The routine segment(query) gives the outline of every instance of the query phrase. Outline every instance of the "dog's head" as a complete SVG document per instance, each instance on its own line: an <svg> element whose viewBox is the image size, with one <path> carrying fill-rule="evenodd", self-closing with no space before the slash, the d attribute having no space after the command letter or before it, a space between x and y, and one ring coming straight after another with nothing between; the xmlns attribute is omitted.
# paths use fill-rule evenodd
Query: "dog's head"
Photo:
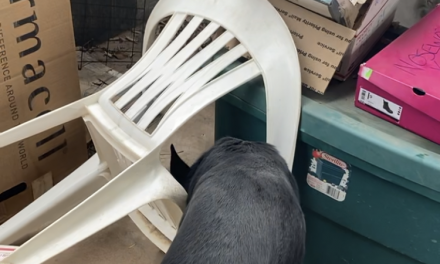
<svg viewBox="0 0 440 264"><path fill-rule="evenodd" d="M195 184L200 176L208 169L212 167L212 165L216 162L212 162L212 158L217 161L217 157L210 157L210 155L215 148L215 146L201 155L191 166L188 166L179 156L173 144L170 147L171 156L170 163L170 171L171 175L175 178L178 183L183 186L190 197L191 190L190 190L192 182Z"/></svg>
<svg viewBox="0 0 440 264"><path fill-rule="evenodd" d="M197 180L202 174L211 168L216 166L220 163L227 162L228 158L237 157L246 153L259 152L272 152L267 155L272 155L277 154L276 150L272 146L268 147L265 143L263 144L256 142L245 141L243 140L231 137L225 137L216 141L213 147L201 155L193 165L189 166L181 159L173 145L170 146L171 157L170 162L170 173L176 180L189 194L190 183Z"/></svg>

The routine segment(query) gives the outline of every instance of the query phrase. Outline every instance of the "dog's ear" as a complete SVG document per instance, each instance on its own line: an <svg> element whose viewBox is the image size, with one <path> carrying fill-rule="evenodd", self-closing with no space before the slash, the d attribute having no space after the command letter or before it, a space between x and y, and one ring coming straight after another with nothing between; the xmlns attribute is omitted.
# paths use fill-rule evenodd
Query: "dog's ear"
<svg viewBox="0 0 440 264"><path fill-rule="evenodd" d="M190 167L180 158L173 145L171 143L170 150L171 154L170 165L170 172L173 177L183 186L187 185L186 184L187 178L190 171Z"/></svg>

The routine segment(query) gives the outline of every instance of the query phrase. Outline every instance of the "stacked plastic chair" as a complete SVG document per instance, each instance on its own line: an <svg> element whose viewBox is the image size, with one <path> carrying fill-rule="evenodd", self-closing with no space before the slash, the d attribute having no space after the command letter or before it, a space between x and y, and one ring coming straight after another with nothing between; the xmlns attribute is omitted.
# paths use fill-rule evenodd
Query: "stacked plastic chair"
<svg viewBox="0 0 440 264"><path fill-rule="evenodd" d="M145 235L165 253L176 233L181 213L185 206L186 192L160 163L159 154L163 143L188 120L206 106L243 84L259 76L263 78L266 90L267 110L267 142L275 145L290 166L293 162L301 106L301 78L296 49L287 27L278 13L267 0L161 0L154 9L148 21L145 32L143 57L127 72L104 90L27 122L0 134L0 147L22 140L77 118L82 118L86 124L98 153L74 172L0 227L0 244L11 245L27 237L33 236L1 263L20 264L38 264L47 260L127 215L131 218ZM227 67L248 52L252 58L233 68ZM156 37L156 28L161 20L171 17L160 35ZM225 45L235 39L239 44L218 57ZM206 41L222 28L223 32L206 46ZM163 117L156 127L152 128L153 121L163 112ZM195 34L202 22L207 24L200 33Z"/></svg>

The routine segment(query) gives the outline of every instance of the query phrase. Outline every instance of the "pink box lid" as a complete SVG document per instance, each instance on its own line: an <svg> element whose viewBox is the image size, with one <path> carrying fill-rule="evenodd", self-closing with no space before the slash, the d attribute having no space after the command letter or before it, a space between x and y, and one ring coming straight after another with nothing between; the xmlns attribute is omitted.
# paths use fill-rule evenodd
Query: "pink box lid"
<svg viewBox="0 0 440 264"><path fill-rule="evenodd" d="M415 25L377 54L361 67L360 76L366 79L375 85L395 97L440 121L440 4L437 7Z"/></svg>

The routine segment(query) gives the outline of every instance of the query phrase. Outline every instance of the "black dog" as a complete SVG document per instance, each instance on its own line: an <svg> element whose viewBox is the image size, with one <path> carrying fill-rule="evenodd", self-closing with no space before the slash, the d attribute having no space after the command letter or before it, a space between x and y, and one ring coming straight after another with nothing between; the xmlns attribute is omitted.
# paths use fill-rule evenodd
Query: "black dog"
<svg viewBox="0 0 440 264"><path fill-rule="evenodd" d="M283 158L279 154L274 147L266 143L250 142L228 137L221 139L208 151L201 156L191 168L182 161L171 144L171 173L188 193L187 205L176 236L163 260L162 264L301 264L305 253L305 238L306 230L304 217L300 205L297 185Z"/></svg>

